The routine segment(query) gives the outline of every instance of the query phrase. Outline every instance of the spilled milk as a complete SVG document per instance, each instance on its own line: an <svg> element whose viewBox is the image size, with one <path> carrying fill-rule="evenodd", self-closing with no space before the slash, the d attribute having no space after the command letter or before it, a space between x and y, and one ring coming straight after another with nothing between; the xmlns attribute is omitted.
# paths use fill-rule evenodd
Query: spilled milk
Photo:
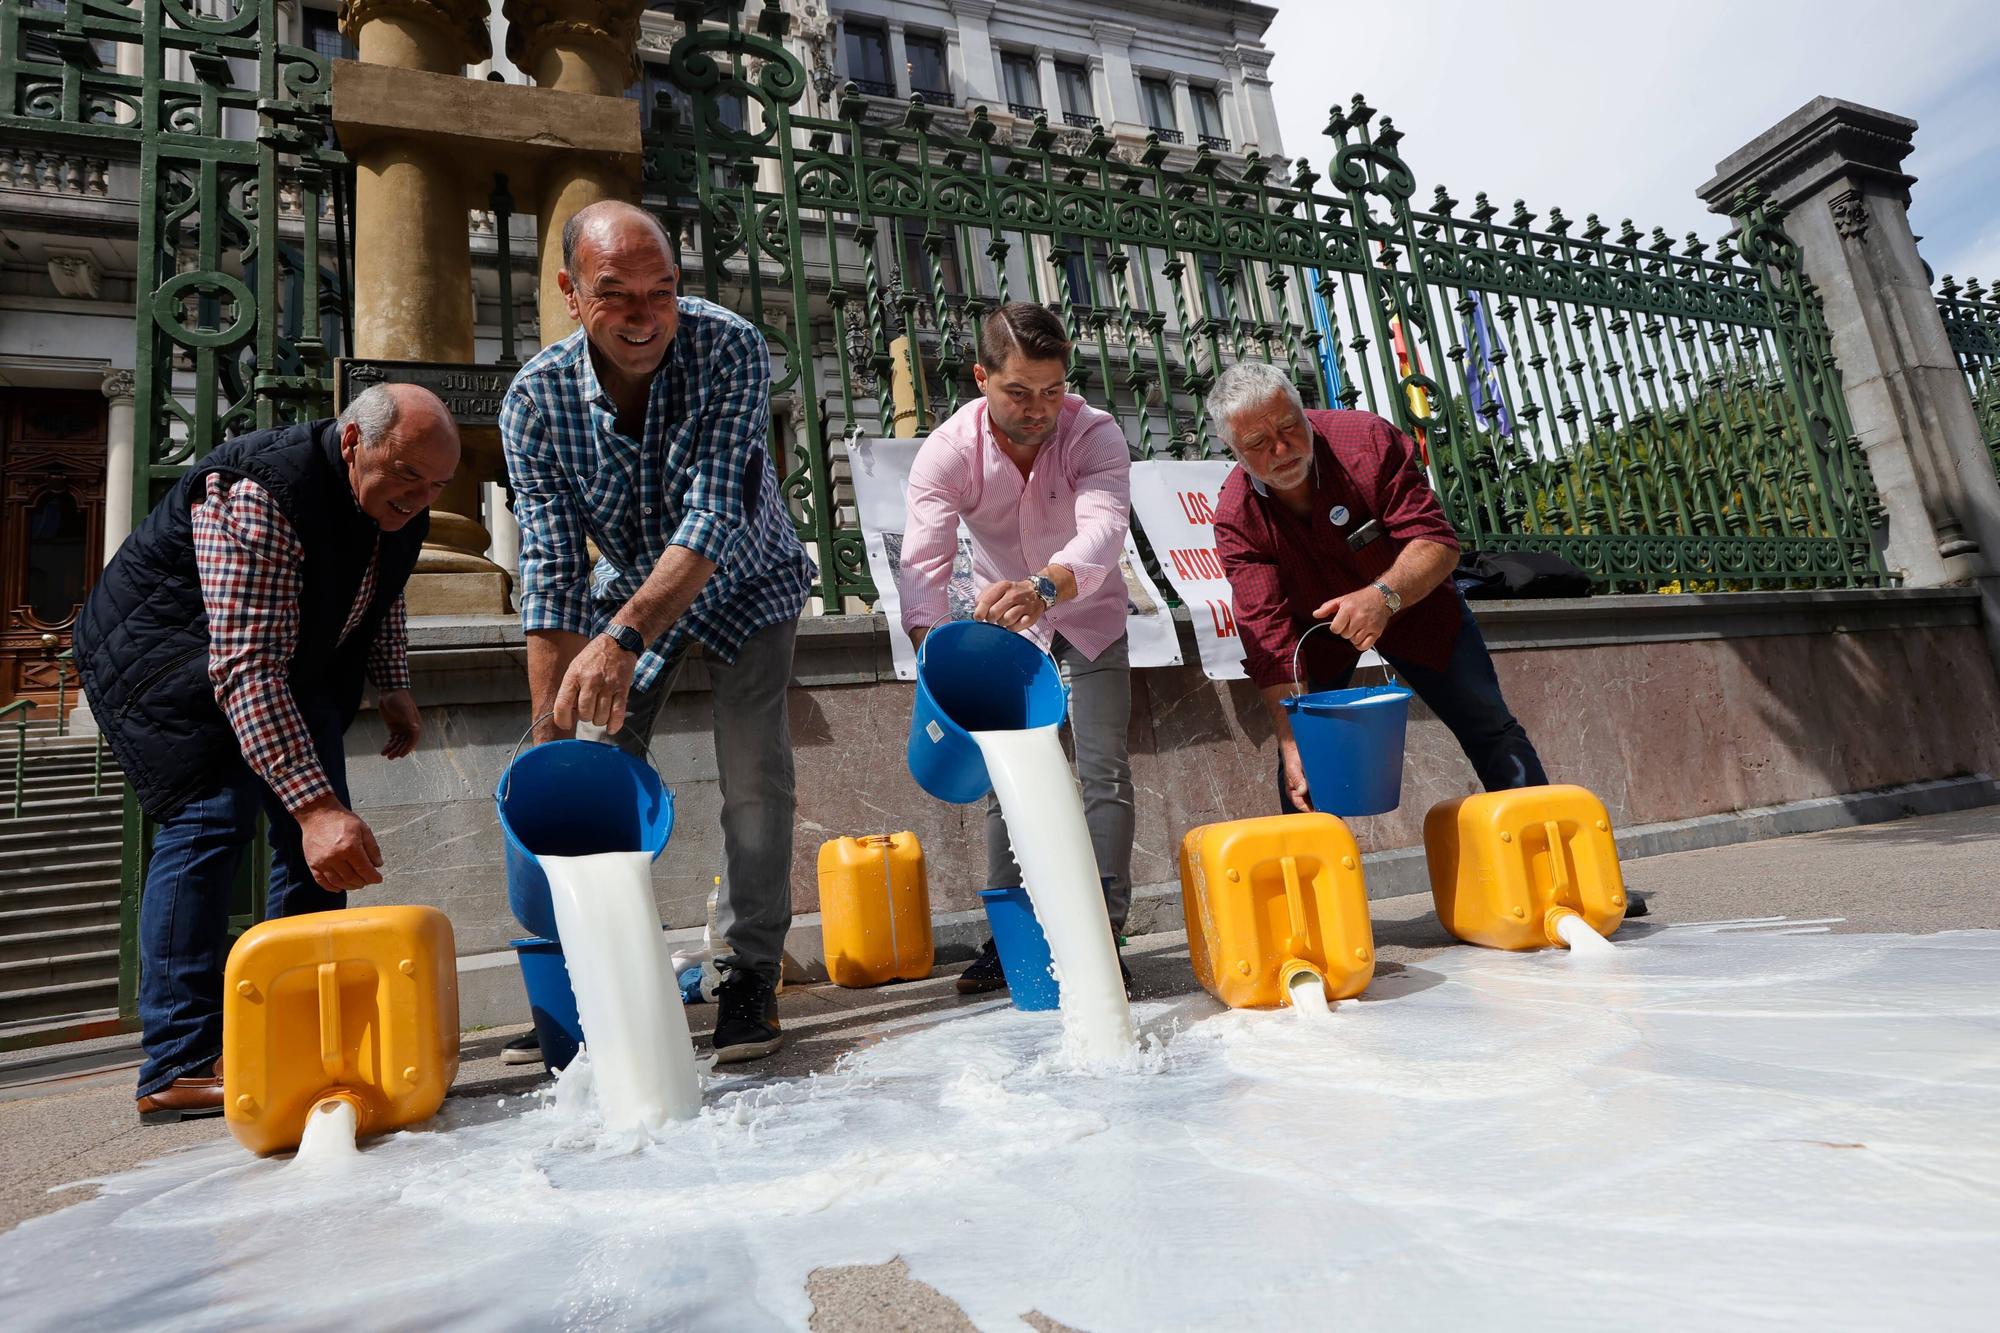
<svg viewBox="0 0 2000 1333"><path fill-rule="evenodd" d="M1037 918L1048 941L1060 990L1064 1056L1082 1066L1127 1066L1136 1058L1136 1037L1102 893L1097 865L1077 788L1061 746L1056 725L1027 729L970 732L982 753L1011 836L1014 853Z"/></svg>
<svg viewBox="0 0 2000 1333"><path fill-rule="evenodd" d="M650 851L538 858L549 881L557 925L591 1059L596 1097L607 1130L656 1129L668 1121L690 1118L700 1110L701 1096L691 1037L651 887Z"/></svg>

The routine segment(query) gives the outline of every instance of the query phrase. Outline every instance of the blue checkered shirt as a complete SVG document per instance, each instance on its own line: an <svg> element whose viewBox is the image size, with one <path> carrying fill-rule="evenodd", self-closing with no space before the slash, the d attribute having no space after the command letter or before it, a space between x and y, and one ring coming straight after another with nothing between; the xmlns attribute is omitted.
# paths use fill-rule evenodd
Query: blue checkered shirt
<svg viewBox="0 0 2000 1333"><path fill-rule="evenodd" d="M619 433L614 404L598 381L582 329L541 351L517 372L498 417L521 536L521 617L524 631L559 630L595 636L638 589L670 546L685 547L718 567L685 614L641 657L633 685L646 690L692 638L724 661L732 661L749 634L801 614L814 574L786 509L768 447L770 366L766 344L750 322L706 300L682 297L677 334L652 385L642 440ZM585 537L595 540L601 558L589 566Z"/></svg>

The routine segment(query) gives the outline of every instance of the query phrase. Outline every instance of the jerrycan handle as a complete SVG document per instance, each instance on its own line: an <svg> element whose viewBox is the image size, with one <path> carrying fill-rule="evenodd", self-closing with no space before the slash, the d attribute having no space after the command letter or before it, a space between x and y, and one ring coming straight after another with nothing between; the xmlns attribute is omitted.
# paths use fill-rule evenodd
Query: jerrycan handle
<svg viewBox="0 0 2000 1333"><path fill-rule="evenodd" d="M1295 953L1304 949L1309 937L1309 929L1306 917L1302 886L1296 857L1288 856L1281 858L1280 865L1293 935L1286 943L1287 952Z"/></svg>
<svg viewBox="0 0 2000 1333"><path fill-rule="evenodd" d="M341 1014L337 962L328 961L318 965L317 974L319 1032L322 1067L327 1077L337 1079L342 1077L343 1051Z"/></svg>
<svg viewBox="0 0 2000 1333"><path fill-rule="evenodd" d="M1563 838L1559 821L1544 821L1544 831L1547 842L1552 880L1552 894L1559 901L1563 901L1567 893L1573 889L1573 881L1569 873L1567 844Z"/></svg>
<svg viewBox="0 0 2000 1333"><path fill-rule="evenodd" d="M1307 629L1304 634L1300 635L1295 646L1292 667L1294 694L1295 698L1306 693L1300 675L1301 656L1304 644L1309 635L1318 630L1331 628L1330 621L1319 621ZM1395 673L1386 658L1382 658L1380 664L1384 677L1384 684L1396 684ZM1369 649L1376 652L1380 656L1379 649Z"/></svg>

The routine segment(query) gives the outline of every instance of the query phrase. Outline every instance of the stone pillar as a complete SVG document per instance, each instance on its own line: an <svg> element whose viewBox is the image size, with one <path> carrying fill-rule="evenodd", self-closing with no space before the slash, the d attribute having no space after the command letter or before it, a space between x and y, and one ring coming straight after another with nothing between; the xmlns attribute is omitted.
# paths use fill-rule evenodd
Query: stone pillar
<svg viewBox="0 0 2000 1333"><path fill-rule="evenodd" d="M356 150L355 224L355 353L360 358L471 362L475 355L468 197L458 165L445 150L419 133L370 139ZM407 592L412 614L506 612L507 576L483 556L489 537L479 520L481 484L496 462L469 438L458 473L431 508L429 533ZM361 62L407 71L453 75L489 54L485 0L347 0L341 11L342 30L357 46Z"/></svg>
<svg viewBox="0 0 2000 1333"><path fill-rule="evenodd" d="M510 60L542 87L580 94L619 97L639 77L636 56L639 21L645 0L506 0L505 11L509 21L506 49ZM621 171L601 158L580 155L547 171L538 201L537 219L541 253L538 312L542 345L550 345L576 330L556 280L562 266L560 232L566 220L585 206L606 199L630 199L632 188Z"/></svg>
<svg viewBox="0 0 2000 1333"><path fill-rule="evenodd" d="M1177 72L1171 75L1171 92L1178 127L1191 148L1199 143L1200 125L1195 115L1188 78L1183 74Z"/></svg>
<svg viewBox="0 0 2000 1333"><path fill-rule="evenodd" d="M103 562L108 564L131 531L136 464L135 451L135 375L131 369L113 369L103 378L101 389L108 400L107 446L103 530Z"/></svg>
<svg viewBox="0 0 2000 1333"><path fill-rule="evenodd" d="M1143 112L1139 101L1137 77L1131 62L1130 49L1137 30L1128 25L1099 20L1091 22L1090 29L1103 60L1103 75L1109 98L1109 106L1099 108L1099 114L1117 132L1142 138L1146 131Z"/></svg>
<svg viewBox="0 0 2000 1333"><path fill-rule="evenodd" d="M1217 85L1215 91L1223 127L1223 133L1230 138L1232 147L1238 151L1244 150L1246 132L1238 110L1232 82L1226 81Z"/></svg>
<svg viewBox="0 0 2000 1333"><path fill-rule="evenodd" d="M997 53L991 41L988 22L996 0L949 0L950 8L957 20L950 34L953 73L962 106L983 105L1004 110L1005 99L1002 94Z"/></svg>
<svg viewBox="0 0 2000 1333"><path fill-rule="evenodd" d="M899 19L891 19L887 25L888 33L890 72L899 99L906 101L912 96L912 86L908 64L905 23Z"/></svg>
<svg viewBox="0 0 2000 1333"><path fill-rule="evenodd" d="M1981 588L1989 646L2000 663L2000 490L1960 368L1954 358L1907 216L1912 178L1900 166L1912 149L1916 121L1837 99L1818 97L1725 160L1698 193L1714 212L1729 214L1742 192L1755 188L1784 211L1783 228L1799 249L1804 270L1819 290L1850 415L1887 514L1884 562L1911 587L1974 582Z"/></svg>
<svg viewBox="0 0 2000 1333"><path fill-rule="evenodd" d="M518 524L508 505L505 490L498 482L486 485L485 500L489 529L492 535L491 556L496 564L511 575L519 574L520 534Z"/></svg>
<svg viewBox="0 0 2000 1333"><path fill-rule="evenodd" d="M1222 60L1234 86L1237 128L1235 148L1241 152L1255 146L1264 157L1281 156L1283 151L1269 72L1273 54L1261 47L1239 43L1222 51Z"/></svg>
<svg viewBox="0 0 2000 1333"><path fill-rule="evenodd" d="M1063 114L1066 109L1061 100L1054 53L1045 48L1037 50L1037 58L1043 102L1050 124L1063 125Z"/></svg>

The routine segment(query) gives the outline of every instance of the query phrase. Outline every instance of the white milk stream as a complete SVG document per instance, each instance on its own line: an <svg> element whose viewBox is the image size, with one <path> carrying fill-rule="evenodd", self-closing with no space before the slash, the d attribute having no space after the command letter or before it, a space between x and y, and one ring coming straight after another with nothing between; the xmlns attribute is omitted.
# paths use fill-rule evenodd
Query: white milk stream
<svg viewBox="0 0 2000 1333"><path fill-rule="evenodd" d="M701 1097L691 1038L651 886L651 853L640 851L538 859L549 881L561 944L578 1005L603 1122L607 1130L656 1129L667 1121L690 1118L700 1111Z"/></svg>
<svg viewBox="0 0 2000 1333"><path fill-rule="evenodd" d="M1581 957L1604 957L1618 953L1617 946L1600 934L1581 915L1566 915L1557 920L1556 933L1572 954Z"/></svg>
<svg viewBox="0 0 2000 1333"><path fill-rule="evenodd" d="M1082 1066L1126 1066L1136 1058L1136 1037L1080 795L1060 743L1057 724L1033 729L970 732L981 750L1006 821L1022 880L1049 944L1060 991L1065 1055Z"/></svg>

